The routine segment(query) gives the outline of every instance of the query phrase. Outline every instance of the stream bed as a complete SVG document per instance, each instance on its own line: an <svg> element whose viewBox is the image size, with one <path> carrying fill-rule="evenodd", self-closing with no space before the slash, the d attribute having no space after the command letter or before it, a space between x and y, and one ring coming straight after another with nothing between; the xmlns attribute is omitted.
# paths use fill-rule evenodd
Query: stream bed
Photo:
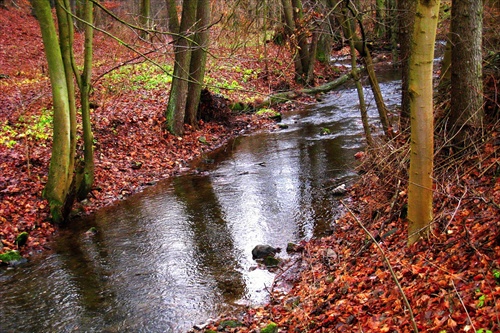
<svg viewBox="0 0 500 333"><path fill-rule="evenodd" d="M356 89L345 88L323 96L322 101L284 116L282 123L289 128L244 135L206 157L195 166L197 172L167 180L125 200L79 220L60 232L49 253L36 256L28 263L11 269L0 268L0 332L181 332L189 330L192 326L241 305L261 304L267 300L267 288L273 283L274 274L264 269L257 268L250 251L256 244L267 244L285 249L288 242L297 242L326 234L339 213L338 199L330 192L336 185L352 183L356 177L354 154L364 148ZM389 72L381 80L381 89L390 110L399 103L400 89L397 73ZM369 89L365 89L371 122L378 128L376 108ZM321 135L321 128L327 128L331 134ZM95 226L96 235L86 231ZM283 251L278 256L286 259L287 254Z"/></svg>

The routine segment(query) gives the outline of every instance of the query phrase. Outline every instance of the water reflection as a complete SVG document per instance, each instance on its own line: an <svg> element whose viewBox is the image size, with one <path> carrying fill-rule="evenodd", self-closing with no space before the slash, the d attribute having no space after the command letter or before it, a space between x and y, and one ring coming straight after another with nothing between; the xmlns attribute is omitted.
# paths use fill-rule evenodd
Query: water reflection
<svg viewBox="0 0 500 333"><path fill-rule="evenodd" d="M25 266L0 273L0 332L178 332L187 330L195 323L217 315L239 303L258 303L266 300L266 290L272 283L274 275L266 270L256 269L250 250L259 243L285 248L288 242L306 239L326 233L337 214L337 199L329 192L332 187L341 183L348 183L355 177L353 153L363 146L362 127L357 106L357 94L353 88L328 95L323 102L290 115L284 119L287 129L241 137L211 156L215 163L196 165L201 174L183 176L163 183L88 218L75 222L70 228L61 232L51 254L36 258ZM390 81L381 86L389 106L399 103L398 84ZM366 90L370 117L376 118L375 103ZM85 232L93 225L99 232L94 235ZM331 134L321 135L321 127L330 129Z"/></svg>

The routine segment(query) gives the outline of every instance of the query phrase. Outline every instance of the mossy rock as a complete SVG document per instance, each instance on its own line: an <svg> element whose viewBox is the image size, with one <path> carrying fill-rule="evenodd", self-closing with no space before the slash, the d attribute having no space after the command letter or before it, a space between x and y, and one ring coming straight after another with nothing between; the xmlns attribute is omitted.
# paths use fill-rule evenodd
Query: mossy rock
<svg viewBox="0 0 500 333"><path fill-rule="evenodd" d="M18 251L12 250L10 250L2 254L0 254L0 261L4 264L13 265L17 265L23 263L27 261L24 257L22 257Z"/></svg>
<svg viewBox="0 0 500 333"><path fill-rule="evenodd" d="M222 330L226 328L234 328L243 326L244 325L240 322L236 320L223 320L225 321L221 321L219 325L218 330Z"/></svg>
<svg viewBox="0 0 500 333"><path fill-rule="evenodd" d="M280 261L279 259L272 256L267 256L269 257L264 258L264 263L266 267L277 267L279 265Z"/></svg>
<svg viewBox="0 0 500 333"><path fill-rule="evenodd" d="M269 324L260 331L260 333L277 333L278 331L278 325L276 323L272 322Z"/></svg>
<svg viewBox="0 0 500 333"><path fill-rule="evenodd" d="M18 247L23 246L25 245L29 237L29 234L26 232L22 232L18 234L15 240L15 243Z"/></svg>

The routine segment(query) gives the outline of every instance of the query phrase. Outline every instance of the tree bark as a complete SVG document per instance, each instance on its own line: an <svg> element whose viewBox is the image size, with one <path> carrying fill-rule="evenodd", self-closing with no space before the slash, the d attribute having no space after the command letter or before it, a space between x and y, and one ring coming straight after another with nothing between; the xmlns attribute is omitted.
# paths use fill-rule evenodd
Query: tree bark
<svg viewBox="0 0 500 333"><path fill-rule="evenodd" d="M410 112L409 78L409 59L411 50L412 38L412 30L414 25L416 5L417 1L409 0L399 0L397 4L399 16L399 32L400 56L399 60L401 65L402 87L401 114L401 122L402 130L406 129L409 122Z"/></svg>
<svg viewBox="0 0 500 333"><path fill-rule="evenodd" d="M196 27L195 25L196 32L194 38L195 45L192 54L190 65L190 81L188 87L188 91L186 108L185 123L197 128L198 110L205 72L207 53L207 49L209 45L209 28L211 17L211 13L210 2L205 0L198 0Z"/></svg>
<svg viewBox="0 0 500 333"><path fill-rule="evenodd" d="M141 27L145 29L150 29L150 20L151 22L150 16L151 8L151 4L150 0L141 0L140 3L140 19ZM149 35L148 36L148 32L144 31L141 31L141 37L147 40Z"/></svg>
<svg viewBox="0 0 500 333"><path fill-rule="evenodd" d="M482 27L483 15L482 0L453 0L452 5L451 33L452 37L451 76L451 98L450 129L453 142L461 146L465 145L469 135L481 127L484 115L483 110L482 46Z"/></svg>
<svg viewBox="0 0 500 333"><path fill-rule="evenodd" d="M48 200L53 222L60 223L64 221L64 217L62 211L73 173L71 168L72 162L70 158L72 151L70 134L71 130L70 113L70 106L64 66L55 26L53 20L49 1L43 0L33 0L33 6L40 26L47 60L50 79L52 89L54 113L53 120L53 136L52 151L47 182L42 195Z"/></svg>
<svg viewBox="0 0 500 333"><path fill-rule="evenodd" d="M347 8L342 8L342 21L345 26L344 32L348 33L346 37L349 41L351 60L352 75L355 82L356 87L358 95L360 111L366 141L368 146L373 146L373 141L369 125L367 112L363 89L362 85L361 85L359 73L355 70L357 69L356 52L354 36L352 29L351 18Z"/></svg>
<svg viewBox="0 0 500 333"><path fill-rule="evenodd" d="M422 237L428 237L430 225L432 218L432 204L433 184L432 178L433 166L433 81L433 70L434 48L439 9L439 0L418 0L416 9L415 22L412 40L413 44L410 57L409 68L409 85L411 120L411 147L408 196L408 219L409 223L408 234L408 245L413 244Z"/></svg>
<svg viewBox="0 0 500 333"><path fill-rule="evenodd" d="M178 15L177 9L176 2L175 0L166 0L167 9L168 21L168 26L171 33L179 33L180 29L180 25Z"/></svg>
<svg viewBox="0 0 500 333"><path fill-rule="evenodd" d="M287 35L291 37L290 40L291 45L290 45L292 53L295 70L295 80L299 81L304 71L298 49L299 48L296 36L294 36L296 29L294 18L294 12L291 0L282 0L283 7L285 20L286 24L286 30Z"/></svg>
<svg viewBox="0 0 500 333"><path fill-rule="evenodd" d="M93 134L91 126L90 111L90 105L89 98L91 86L92 63L93 51L93 27L89 25L85 25L84 57L84 65L83 72L81 76L80 99L81 103L82 120L84 147L84 159L83 176L80 184L77 183L77 198L82 201L87 195L89 193L94 182L94 173ZM85 0L84 18L88 23L93 23L93 2L90 0Z"/></svg>
<svg viewBox="0 0 500 333"><path fill-rule="evenodd" d="M170 93L169 100L166 111L166 121L167 129L174 135L182 136L184 132L184 123L186 107L186 101L188 90L188 85L191 57L192 36L190 31L194 24L196 19L196 9L198 2L185 0L183 6L180 30L180 36L176 38L174 49L175 51L175 61L173 77Z"/></svg>
<svg viewBox="0 0 500 333"><path fill-rule="evenodd" d="M309 72L310 64L310 60L309 49L308 45L307 36L305 32L305 28L303 25L303 8L301 0L292 0L293 9L295 25L295 34L297 35L298 51L299 56L301 63L302 72L296 74L300 74L299 80L303 82L307 83L307 73Z"/></svg>

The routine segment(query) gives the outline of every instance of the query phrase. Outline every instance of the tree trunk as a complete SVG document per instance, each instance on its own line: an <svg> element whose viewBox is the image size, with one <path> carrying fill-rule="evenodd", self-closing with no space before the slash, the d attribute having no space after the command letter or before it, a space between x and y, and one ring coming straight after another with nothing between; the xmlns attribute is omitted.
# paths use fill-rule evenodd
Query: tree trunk
<svg viewBox="0 0 500 333"><path fill-rule="evenodd" d="M85 29L84 56L84 65L83 72L81 76L81 84L80 91L84 148L84 161L83 176L80 184L77 183L77 198L82 201L90 191L94 181L94 166L93 143L93 135L91 125L89 95L90 95L92 67L93 39L93 28L86 24ZM85 6L84 17L85 21L92 23L93 21L93 2L90 0L86 0Z"/></svg>
<svg viewBox="0 0 500 333"><path fill-rule="evenodd" d="M451 94L450 128L453 142L459 145L465 145L469 135L477 129L481 127L483 119L483 90L482 67L482 27L483 15L482 0L453 0L452 9L451 29L452 41Z"/></svg>
<svg viewBox="0 0 500 333"><path fill-rule="evenodd" d="M177 9L176 2L175 0L166 0L167 11L168 19L168 27L171 33L179 33L180 29L180 25L178 15Z"/></svg>
<svg viewBox="0 0 500 333"><path fill-rule="evenodd" d="M299 57L301 62L302 72L295 74L300 74L299 80L303 82L307 82L307 77L305 77L309 71L310 65L310 60L309 49L308 45L307 36L305 32L305 28L303 25L303 8L301 0L292 0L294 17L295 23L295 34L297 35L298 51Z"/></svg>
<svg viewBox="0 0 500 333"><path fill-rule="evenodd" d="M373 141L369 125L367 112L363 89L362 85L361 85L359 72L357 71L356 50L355 45L354 34L351 28L352 27L350 15L347 8L343 8L342 13L342 20L344 27L344 31L348 34L345 36L349 41L350 48L351 62L352 76L355 82L359 100L361 117L365 135L365 138L368 146L373 146Z"/></svg>
<svg viewBox="0 0 500 333"><path fill-rule="evenodd" d="M287 35L291 37L290 40L293 58L295 69L295 78L297 81L301 78L304 71L301 60L298 50L299 47L297 43L297 39L295 35L296 27L294 19L294 12L291 0L282 0L284 14L286 25L286 30Z"/></svg>
<svg viewBox="0 0 500 333"><path fill-rule="evenodd" d="M318 41L320 37L320 33L319 28L318 28L313 31L311 44L310 45L309 55L310 57L308 66L309 65L306 77L306 84L310 86L314 85L314 67L316 60L316 56L318 45Z"/></svg>
<svg viewBox="0 0 500 333"><path fill-rule="evenodd" d="M370 52L365 45L365 50L363 56L365 63L372 92L373 93L383 130L387 138L393 138L392 128L388 119L388 111L386 106L381 92L379 83L374 70L374 67Z"/></svg>
<svg viewBox="0 0 500 333"><path fill-rule="evenodd" d="M416 8L415 23L412 40L414 44L411 51L409 67L409 85L411 120L411 148L408 197L408 212L409 228L408 245L413 244L422 237L428 237L429 229L432 218L432 198L433 184L432 179L433 163L433 70L434 48L437 24L439 13L439 0L419 0Z"/></svg>
<svg viewBox="0 0 500 333"><path fill-rule="evenodd" d="M356 34L354 33L353 24L349 23L346 27L355 47L363 59L365 63L370 85L376 104L380 120L384 133L387 138L391 138L393 135L390 123L387 116L388 112L380 88L374 69L374 67L370 52L368 48L365 40L360 41ZM352 21L348 13L345 14L346 19ZM363 26L360 26L362 33L364 30ZM358 24L362 24L361 19Z"/></svg>
<svg viewBox="0 0 500 333"><path fill-rule="evenodd" d="M412 30L414 25L415 15L415 10L417 1L409 0L400 0L397 2L399 17L399 39L400 49L399 60L401 65L402 87L401 114L401 130L406 129L410 115L409 77L409 59L411 50L412 38Z"/></svg>
<svg viewBox="0 0 500 333"><path fill-rule="evenodd" d="M184 123L186 107L186 100L188 92L188 85L191 57L191 41L192 35L190 31L196 20L196 9L198 2L194 1L184 0L180 29L180 36L176 38L174 49L175 51L175 61L173 77L169 99L166 111L166 122L167 128L172 134L180 136L184 134Z"/></svg>
<svg viewBox="0 0 500 333"><path fill-rule="evenodd" d="M186 108L185 123L197 128L198 110L205 73L205 69L207 53L207 49L209 45L209 29L211 14L210 2L205 0L198 0L197 14L194 40L196 44L192 53L190 68L190 81L188 87L188 91Z"/></svg>
<svg viewBox="0 0 500 333"><path fill-rule="evenodd" d="M141 27L145 29L150 29L150 20L151 4L150 0L141 0L140 3L140 19ZM144 31L141 31L141 37L147 40L149 35L148 36L148 32Z"/></svg>
<svg viewBox="0 0 500 333"><path fill-rule="evenodd" d="M70 184L73 173L71 168L72 162L70 157L74 148L71 145L71 137L70 106L64 66L60 48L49 2L45 0L33 0L32 3L40 26L47 60L50 79L52 89L54 113L53 120L53 136L52 151L47 182L42 195L48 200L53 221L60 224L65 219L62 212Z"/></svg>
<svg viewBox="0 0 500 333"><path fill-rule="evenodd" d="M375 35L380 38L381 37L385 37L386 31L386 11L385 0L377 0L375 1L376 7L376 12L375 31Z"/></svg>

